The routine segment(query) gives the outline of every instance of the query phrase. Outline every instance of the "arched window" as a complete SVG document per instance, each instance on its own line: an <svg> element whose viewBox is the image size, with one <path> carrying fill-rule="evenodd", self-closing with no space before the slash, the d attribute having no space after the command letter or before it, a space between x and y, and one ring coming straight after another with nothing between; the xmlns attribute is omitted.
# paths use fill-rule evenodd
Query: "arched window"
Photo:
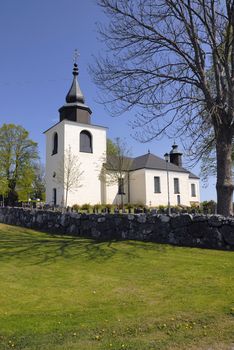
<svg viewBox="0 0 234 350"><path fill-rule="evenodd" d="M80 134L80 152L92 153L92 136L89 131L83 130Z"/></svg>
<svg viewBox="0 0 234 350"><path fill-rule="evenodd" d="M53 146L52 155L56 154L58 151L58 135L56 131L53 136Z"/></svg>

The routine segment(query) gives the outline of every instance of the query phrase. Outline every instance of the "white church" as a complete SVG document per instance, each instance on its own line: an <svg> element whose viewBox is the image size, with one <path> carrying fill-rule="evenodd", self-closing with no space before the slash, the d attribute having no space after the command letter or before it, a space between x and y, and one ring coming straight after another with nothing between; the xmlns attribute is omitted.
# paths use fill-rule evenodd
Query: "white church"
<svg viewBox="0 0 234 350"><path fill-rule="evenodd" d="M178 147L174 144L170 153L165 160L151 153L144 154L135 158L128 158L128 167L116 182L110 181L101 176L104 164L109 164L106 153L107 141L107 127L91 124L91 109L86 104L77 79L78 73L78 68L75 62L73 70L73 79L71 87L66 97L66 103L59 109L60 121L45 131L46 139L46 204L62 206L66 205L71 207L75 204L81 205L85 203L93 204L113 204L118 205L123 201L124 203L141 204L154 207L161 205L167 206L169 201L171 206L181 205L190 207L192 203L199 204L200 200L199 177L182 167L182 153L178 152ZM79 182L68 189L66 185L66 178L69 173L65 163L68 152L73 155L77 161L77 170L80 174Z"/></svg>

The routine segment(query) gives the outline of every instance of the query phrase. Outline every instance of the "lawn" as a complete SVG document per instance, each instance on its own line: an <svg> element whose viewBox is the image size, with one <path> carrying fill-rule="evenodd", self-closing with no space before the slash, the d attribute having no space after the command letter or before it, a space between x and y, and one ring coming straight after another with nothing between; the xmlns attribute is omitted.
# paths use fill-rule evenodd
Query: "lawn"
<svg viewBox="0 0 234 350"><path fill-rule="evenodd" d="M232 343L234 349L234 252L184 248L156 244L131 241L111 242L97 242L86 239L63 236L53 236L27 229L0 224L0 279L1 283L0 294L0 349L9 349L78 350L109 349L117 350L130 349L134 350L167 349L231 349Z"/></svg>

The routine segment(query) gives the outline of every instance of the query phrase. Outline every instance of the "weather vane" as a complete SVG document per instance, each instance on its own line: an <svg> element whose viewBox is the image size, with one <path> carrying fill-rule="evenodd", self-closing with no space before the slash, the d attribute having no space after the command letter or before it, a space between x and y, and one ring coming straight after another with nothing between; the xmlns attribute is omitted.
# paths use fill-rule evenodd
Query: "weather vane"
<svg viewBox="0 0 234 350"><path fill-rule="evenodd" d="M80 55L77 49L75 49L74 52L73 61L74 59L74 64L77 64L78 59Z"/></svg>

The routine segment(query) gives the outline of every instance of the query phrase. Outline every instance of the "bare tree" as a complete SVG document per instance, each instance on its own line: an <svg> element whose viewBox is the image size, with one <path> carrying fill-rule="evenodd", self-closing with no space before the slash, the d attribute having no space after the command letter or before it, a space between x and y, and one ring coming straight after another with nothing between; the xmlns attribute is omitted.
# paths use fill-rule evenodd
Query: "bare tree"
<svg viewBox="0 0 234 350"><path fill-rule="evenodd" d="M100 31L110 53L109 57L96 59L96 64L92 69L95 80L100 87L105 90L105 102L114 103L118 112L123 112L136 106L140 108L137 118L133 123L133 127L140 130L137 135L140 140L145 142L165 133L183 137L190 141L190 152L200 157L203 152L204 139L212 128L215 140L217 163L217 188L218 213L229 216L232 212L233 185L232 180L232 162L231 158L234 127L234 2L230 0L223 1L213 0L98 0L99 4L110 18L109 25L100 27Z"/></svg>
<svg viewBox="0 0 234 350"><path fill-rule="evenodd" d="M82 185L81 182L84 171L81 170L81 164L79 161L79 157L73 154L71 150L71 149L70 145L69 147L65 152L64 159L65 160L60 163L57 176L57 182L62 185L62 186L65 190L65 199L64 206L67 207L68 197L69 192L83 186Z"/></svg>
<svg viewBox="0 0 234 350"><path fill-rule="evenodd" d="M121 206L123 209L125 190L126 192L126 186L129 180L128 177L129 172L132 161L132 158L130 158L130 150L127 145L124 139L117 138L113 141L108 139L107 142L107 150L106 161L103 166L101 174L102 179L106 184L110 186L116 184L118 185L118 195L120 195L121 201Z"/></svg>

